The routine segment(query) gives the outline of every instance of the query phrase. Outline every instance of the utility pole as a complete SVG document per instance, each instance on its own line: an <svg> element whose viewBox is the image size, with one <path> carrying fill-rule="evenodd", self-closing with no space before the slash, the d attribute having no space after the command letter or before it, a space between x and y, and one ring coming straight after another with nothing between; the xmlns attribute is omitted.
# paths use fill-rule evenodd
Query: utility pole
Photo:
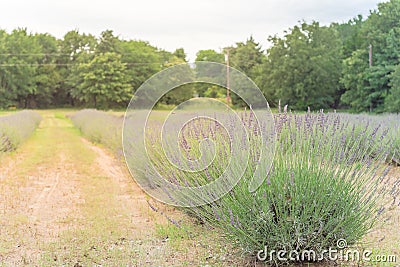
<svg viewBox="0 0 400 267"><path fill-rule="evenodd" d="M373 50L372 49L372 44L370 44L369 47L369 67L372 67L373 62L372 59Z"/></svg>
<svg viewBox="0 0 400 267"><path fill-rule="evenodd" d="M230 70L229 55L230 49L229 47L225 49L226 51L226 66L227 64L226 71L226 83L227 91L226 98L228 106L230 103L231 105L230 88Z"/></svg>

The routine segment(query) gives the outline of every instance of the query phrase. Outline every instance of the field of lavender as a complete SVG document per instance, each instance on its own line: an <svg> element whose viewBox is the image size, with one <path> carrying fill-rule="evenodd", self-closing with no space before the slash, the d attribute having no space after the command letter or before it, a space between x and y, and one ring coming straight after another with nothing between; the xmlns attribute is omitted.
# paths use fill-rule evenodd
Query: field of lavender
<svg viewBox="0 0 400 267"><path fill-rule="evenodd" d="M363 114L338 113L338 117L341 121L341 128L345 134L347 131L350 135L371 134L374 132L374 136L378 134L384 137L387 152L388 160L396 165L400 165L400 114L371 115ZM118 115L106 112L90 109L86 109L75 113L70 117L74 124L82 133L82 134L92 142L102 144L121 155L122 151L121 132L122 134L123 114ZM156 121L162 121L169 112L157 111ZM305 115L299 115L291 114L288 116L300 117ZM284 113L276 115L277 120ZM315 113L312 117L317 118L318 114Z"/></svg>
<svg viewBox="0 0 400 267"><path fill-rule="evenodd" d="M344 119L354 123L355 125L359 127L359 131L363 129L363 127L378 128L378 130L382 131L389 141L387 145L388 145L389 157L391 157L387 159L397 165L400 165L400 114L373 115L357 114L347 114L343 113L341 115Z"/></svg>
<svg viewBox="0 0 400 267"><path fill-rule="evenodd" d="M39 124L41 120L41 116L37 113L33 111L22 111L2 116L0 116L0 152L6 152L14 150L25 140L32 134Z"/></svg>
<svg viewBox="0 0 400 267"><path fill-rule="evenodd" d="M321 112L302 114L283 113L275 115L275 132L277 143L271 171L262 185L253 193L248 192L249 183L257 165L257 156L260 152L258 132L250 111L241 115L244 124L251 133L248 137L250 142L250 159L243 177L233 190L217 201L202 206L181 208L200 221L221 230L225 236L249 255L254 255L265 246L286 251L296 251L301 254L304 250L312 250L319 254L325 249L336 246L336 242L340 239L346 240L349 246L355 245L384 217L385 211L398 208L400 177L387 177L391 169L399 164L400 124L400 115L356 115L336 113L325 114ZM174 165L170 163L163 152L164 148L157 138L149 138L147 149L153 165L170 183L180 186L190 186L195 187L204 185L222 173L232 155L232 146L225 144L229 138L205 122L197 122L180 142L181 150L188 157L194 159L199 158L200 150L196 148L201 138L213 137L216 142L217 154L214 162L204 170L196 173L178 170ZM94 110L82 110L71 117L75 125L92 141L101 143L119 153L122 151L121 138L122 118ZM128 159L137 162L138 168L133 172L137 179L144 181L148 179L147 170L143 169L140 161L131 150L127 155ZM151 128L156 132L162 124L155 119ZM280 264L276 256L269 259L271 263ZM149 187L158 186L149 181ZM132 148L136 147L133 139Z"/></svg>

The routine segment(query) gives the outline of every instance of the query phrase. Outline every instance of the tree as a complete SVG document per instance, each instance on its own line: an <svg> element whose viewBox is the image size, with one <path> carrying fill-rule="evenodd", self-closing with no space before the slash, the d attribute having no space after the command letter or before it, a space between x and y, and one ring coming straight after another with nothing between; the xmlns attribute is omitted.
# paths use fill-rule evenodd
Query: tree
<svg viewBox="0 0 400 267"><path fill-rule="evenodd" d="M106 30L101 33L100 37L99 42L95 49L96 53L103 53L112 52L119 53L123 53L121 46L120 48L120 43L121 41L118 37L114 36L113 31L111 30Z"/></svg>
<svg viewBox="0 0 400 267"><path fill-rule="evenodd" d="M186 62L186 54L183 48L179 48L175 50L172 54L174 56L180 59L184 62Z"/></svg>
<svg viewBox="0 0 400 267"><path fill-rule="evenodd" d="M381 112L385 111L385 98L390 94L391 88L390 81L394 70L399 63L400 47L400 0L392 0L388 2L378 4L378 9L372 12L360 29L360 35L364 37L363 42L357 50L353 52L350 58L345 60L345 67L346 71L342 80L346 87L346 92L342 98L343 102L356 111L368 111ZM368 66L368 50L370 45L372 45L373 56L372 59L372 66ZM362 62L366 62L363 64L352 64L352 62Z"/></svg>
<svg viewBox="0 0 400 267"><path fill-rule="evenodd" d="M263 60L265 57L262 50L260 44L256 43L252 36L246 40L246 42L239 42L234 46L224 48L224 52L229 58L229 66L238 69L239 71L243 72L253 80L256 80L259 74L259 69ZM244 107L246 105L239 96L231 91L230 95L232 104Z"/></svg>
<svg viewBox="0 0 400 267"><path fill-rule="evenodd" d="M214 80L219 80L220 83L224 84L226 77L226 72L221 73L221 69L219 66L215 66L215 67L211 65L206 67L200 64L196 66L196 70L197 74L200 78L203 77L210 78ZM220 87L216 91L216 87L206 83L198 83L194 85L197 95L201 97L226 97L226 88L223 93ZM214 62L224 64L225 62L225 57L223 53L219 53L214 50L208 49L210 50L200 50L196 55L196 61L203 61Z"/></svg>
<svg viewBox="0 0 400 267"><path fill-rule="evenodd" d="M371 105L368 96L371 93L364 89L368 86L367 76L365 71L368 66L368 54L367 50L362 50L360 49L353 52L352 56L344 60L343 65L343 74L341 80L345 88L351 88L351 90L347 90L341 97L342 102L351 106L354 110L359 112L369 110Z"/></svg>
<svg viewBox="0 0 400 267"><path fill-rule="evenodd" d="M162 69L165 60L161 56L157 48L150 45L148 42L131 40L127 41L123 40L119 45L122 53L121 61L126 64L127 72L132 89L136 91L142 83Z"/></svg>
<svg viewBox="0 0 400 267"><path fill-rule="evenodd" d="M229 53L230 66L236 68L244 73L252 79L255 79L257 74L257 69L261 64L265 56L264 55L260 45L256 43L252 36L244 42L238 42L235 47L229 47L224 49L225 54Z"/></svg>
<svg viewBox="0 0 400 267"><path fill-rule="evenodd" d="M309 106L314 109L330 107L334 106L336 96L340 87L339 83L341 72L341 44L336 30L331 27L322 27L316 22L309 24L304 22L292 28L282 39L276 36L269 38L273 45L267 52L267 58L263 63L261 70L263 75L257 80L271 105L276 105L279 99L285 104L287 104L294 108L305 109Z"/></svg>
<svg viewBox="0 0 400 267"><path fill-rule="evenodd" d="M7 57L8 48L6 45L7 43L8 35L6 31L2 30L0 30L0 84L0 108L5 108L11 105L13 105L16 98L16 94L10 90L9 85L9 73L7 65L7 61L8 55Z"/></svg>
<svg viewBox="0 0 400 267"><path fill-rule="evenodd" d="M56 91L54 99L55 105L59 106L64 105L68 105L75 106L74 102L77 98L72 96L71 90L72 91L84 81L81 80L80 65L90 62L93 58L97 42L96 38L90 34L81 34L76 29L67 33L61 41L59 42L60 52L62 56L58 58L57 63L58 64L61 77L61 81Z"/></svg>
<svg viewBox="0 0 400 267"><path fill-rule="evenodd" d="M210 85L212 86L208 86L207 90L204 93L205 98L206 97L213 98L225 98L226 96L226 88L221 87L216 85Z"/></svg>
<svg viewBox="0 0 400 267"><path fill-rule="evenodd" d="M390 92L386 98L385 101L385 107L387 111L392 112L400 113L400 64L396 66L396 67L392 74L390 76L390 84L391 88Z"/></svg>
<svg viewBox="0 0 400 267"><path fill-rule="evenodd" d="M32 95L30 107L38 107L43 108L48 107L52 105L54 101L54 96L59 86L62 81L62 78L58 66L56 65L58 54L58 43L55 37L48 34L35 34L34 37L35 41L40 48L40 53L37 59L38 66L36 70L35 79L35 90Z"/></svg>
<svg viewBox="0 0 400 267"><path fill-rule="evenodd" d="M159 103L170 105L177 105L193 97L195 89L196 84L185 84L171 90L167 93L160 99ZM176 53L178 50L183 52L183 50L178 49L173 53L165 51L161 51L162 58L164 59L164 63L163 68L166 68L182 64L187 62L182 57L182 53ZM181 70L178 74L180 74L176 77L170 77L171 80L185 80L188 78L192 77L193 73L191 69L185 66ZM170 82L169 80L164 82ZM163 84L159 86L164 86Z"/></svg>
<svg viewBox="0 0 400 267"><path fill-rule="evenodd" d="M78 67L81 78L83 82L71 91L73 97L77 98L78 100L91 105L95 108L108 108L122 103L127 104L132 96L132 89L127 76L126 68L126 64L121 62L121 56L112 52L97 54L88 64L82 64Z"/></svg>
<svg viewBox="0 0 400 267"><path fill-rule="evenodd" d="M363 25L364 21L362 15L359 15L345 23L332 23L331 27L332 27L338 32L343 48L342 54L344 59L350 57L354 51L363 47L364 45L364 36L362 36L361 29Z"/></svg>
<svg viewBox="0 0 400 267"><path fill-rule="evenodd" d="M7 34L3 31L0 35L1 40L3 44L0 48L2 51L2 59L1 57L2 68L0 68L0 93L2 100L0 100L0 104L4 107L11 105L17 105L23 108L29 107L29 102L30 96L36 91L35 76L37 68L37 56L40 52L40 47L34 41L31 34L27 32L27 29L20 28L11 32L11 34Z"/></svg>
<svg viewBox="0 0 400 267"><path fill-rule="evenodd" d="M195 61L204 61L221 63L225 63L225 59L224 54L216 52L215 50L209 49L207 50L201 50L197 52Z"/></svg>

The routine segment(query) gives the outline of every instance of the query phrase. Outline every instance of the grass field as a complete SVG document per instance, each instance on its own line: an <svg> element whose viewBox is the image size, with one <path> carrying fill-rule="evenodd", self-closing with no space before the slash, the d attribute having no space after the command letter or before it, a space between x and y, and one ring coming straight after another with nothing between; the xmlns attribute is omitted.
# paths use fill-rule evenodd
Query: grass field
<svg viewBox="0 0 400 267"><path fill-rule="evenodd" d="M190 266L263 266L260 262L243 254L224 239L224 233L203 224L172 207L153 201L139 188L131 177L124 163L101 145L95 145L86 140L67 117L75 112L74 110L47 110L38 112L44 117L36 132L15 151L0 156L0 266ZM373 249L373 255L397 255L397 263L374 263L370 266L398 266L400 262L400 209L392 209L387 211L380 223L363 241L364 248ZM390 179L395 179L400 176L400 168L393 169L389 175ZM311 266L329 266L326 264L314 264ZM112 114L123 115L121 111ZM165 116L162 111L158 116ZM178 227L171 222L178 222Z"/></svg>

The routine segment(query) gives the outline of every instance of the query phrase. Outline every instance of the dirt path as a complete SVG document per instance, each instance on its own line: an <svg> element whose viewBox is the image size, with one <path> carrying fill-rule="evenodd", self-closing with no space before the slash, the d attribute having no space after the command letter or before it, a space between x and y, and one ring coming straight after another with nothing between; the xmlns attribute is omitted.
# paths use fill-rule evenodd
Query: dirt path
<svg viewBox="0 0 400 267"><path fill-rule="evenodd" d="M83 139L69 121L61 116L50 112L44 112L41 124L35 135L15 152L0 159L0 266L31 265L68 265L83 266L104 265L129 265L138 266L146 263L150 265L158 263L148 253L163 253L162 241L154 238L156 225L166 223L165 217L151 211L146 201L146 196L130 177L123 165L106 150L96 146Z"/></svg>

